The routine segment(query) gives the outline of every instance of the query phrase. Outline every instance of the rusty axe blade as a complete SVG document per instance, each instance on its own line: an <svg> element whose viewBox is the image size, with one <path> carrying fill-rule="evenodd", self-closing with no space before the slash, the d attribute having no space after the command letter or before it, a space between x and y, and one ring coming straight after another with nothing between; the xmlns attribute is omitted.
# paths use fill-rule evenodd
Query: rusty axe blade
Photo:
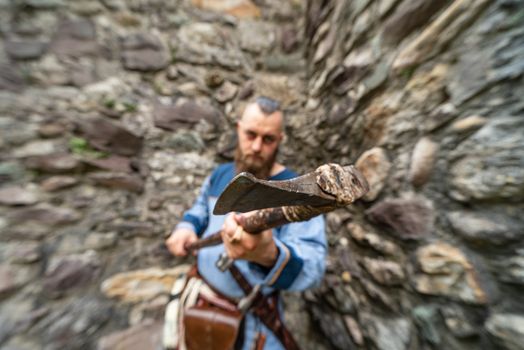
<svg viewBox="0 0 524 350"><path fill-rule="evenodd" d="M369 186L363 175L353 166L347 166L343 167L337 164L326 164L307 174L290 180L276 181L259 180L251 174L245 172L237 175L224 190L218 199L214 209L214 215L221 215L232 211L245 212L261 209L288 206L310 206L314 207L335 206L343 206L348 205L368 192Z"/></svg>

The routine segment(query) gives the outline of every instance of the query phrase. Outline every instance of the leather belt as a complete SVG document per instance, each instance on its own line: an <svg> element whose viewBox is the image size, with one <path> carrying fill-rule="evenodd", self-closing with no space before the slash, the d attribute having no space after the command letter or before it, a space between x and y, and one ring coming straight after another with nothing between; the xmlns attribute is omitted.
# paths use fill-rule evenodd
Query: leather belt
<svg viewBox="0 0 524 350"><path fill-rule="evenodd" d="M275 334L282 344L287 350L301 350L289 331L282 322L278 309L278 293L276 292L266 297L260 292L260 288L253 288L234 263L229 268L229 270L240 287L247 296L239 302L239 309L248 308L261 320L263 324ZM241 305L244 299L247 305L243 306Z"/></svg>

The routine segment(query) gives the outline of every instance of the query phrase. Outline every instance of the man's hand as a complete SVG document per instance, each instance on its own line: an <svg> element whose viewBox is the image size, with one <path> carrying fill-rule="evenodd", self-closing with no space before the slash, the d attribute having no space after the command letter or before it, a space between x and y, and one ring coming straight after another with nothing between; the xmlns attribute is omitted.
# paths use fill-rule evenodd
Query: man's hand
<svg viewBox="0 0 524 350"><path fill-rule="evenodd" d="M174 231L166 241L166 245L168 249L173 255L178 256L186 256L188 253L185 248L185 246L196 241L197 241L198 237L197 237L196 233L189 229L185 228L181 228Z"/></svg>
<svg viewBox="0 0 524 350"><path fill-rule="evenodd" d="M267 230L257 234L251 234L244 231L238 222L239 214L230 214L226 219L221 232L222 237L225 249L229 257L233 259L242 259L254 262L267 267L272 267L275 263L278 257L278 249L273 239L272 230Z"/></svg>

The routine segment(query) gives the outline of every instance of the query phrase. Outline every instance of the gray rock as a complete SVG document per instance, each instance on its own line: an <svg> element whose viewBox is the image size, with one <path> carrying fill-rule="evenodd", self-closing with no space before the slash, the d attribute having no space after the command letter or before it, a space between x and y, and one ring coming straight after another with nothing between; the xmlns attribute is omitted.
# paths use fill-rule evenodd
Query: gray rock
<svg viewBox="0 0 524 350"><path fill-rule="evenodd" d="M4 345L3 343L3 349L8 350L37 350L41 349L41 345L37 341L33 341L25 339L24 338L15 336L15 337L10 338Z"/></svg>
<svg viewBox="0 0 524 350"><path fill-rule="evenodd" d="M91 338L97 338L96 333L112 318L118 317L117 313L113 313L112 307L107 300L98 300L87 296L76 298L56 306L52 310L49 314L35 324L31 329L30 334L36 335L41 334L40 341L45 344L50 349L59 349L63 348L78 349L83 349L94 348Z"/></svg>
<svg viewBox="0 0 524 350"><path fill-rule="evenodd" d="M179 154L171 152L160 151L155 153L148 161L148 165L152 170L152 174L155 179L172 178L172 174L178 173L181 175L185 175L200 176L204 177L208 175L208 171L212 170L215 164L213 160L210 157L201 155L193 152L189 153L183 153Z"/></svg>
<svg viewBox="0 0 524 350"><path fill-rule="evenodd" d="M345 316L344 319L347 328L353 340L357 345L362 346L364 345L364 339L360 327L354 318L350 316Z"/></svg>
<svg viewBox="0 0 524 350"><path fill-rule="evenodd" d="M411 334L411 326L409 320L405 318L384 318L363 312L361 315L361 323L365 333L367 336L376 347L381 350L407 350L410 342Z"/></svg>
<svg viewBox="0 0 524 350"><path fill-rule="evenodd" d="M356 242L365 246L368 246L383 254L393 256L397 256L402 254L402 250L399 246L392 242L373 232L371 232L363 227L353 222L346 225L349 231L351 236Z"/></svg>
<svg viewBox="0 0 524 350"><path fill-rule="evenodd" d="M155 122L155 126L164 129L174 131L183 126L191 126L197 123L202 119L206 120L212 123L217 123L220 115L218 111L214 109L211 105L198 104L192 101L188 101L174 106L156 106L154 114Z"/></svg>
<svg viewBox="0 0 524 350"><path fill-rule="evenodd" d="M323 297L332 308L342 314L349 314L355 312L355 307L354 302L351 298L351 294L346 286L342 284L336 284L338 285L329 286L329 292L324 294Z"/></svg>
<svg viewBox="0 0 524 350"><path fill-rule="evenodd" d="M326 340L319 331L314 330L311 316L309 312L309 306L307 301L303 298L295 293L284 293L281 294L283 302L285 306L284 311L284 320L286 325L297 341L301 349L308 350L326 350L329 348Z"/></svg>
<svg viewBox="0 0 524 350"><path fill-rule="evenodd" d="M158 232L159 228L149 222L129 221L122 221L120 220L115 222L108 224L107 228L108 230L117 232L121 237L129 238L138 236L145 237L154 237Z"/></svg>
<svg viewBox="0 0 524 350"><path fill-rule="evenodd" d="M484 211L457 211L446 214L454 232L469 242L486 245L496 244L497 245L505 244L520 239L522 236L521 225L510 218L492 211L488 212Z"/></svg>
<svg viewBox="0 0 524 350"><path fill-rule="evenodd" d="M57 33L50 46L50 52L54 53L59 56L71 56L75 57L90 56L97 56L100 52L100 48L95 39L96 37L96 31L94 23L90 19L81 18L79 19L62 21L58 27Z"/></svg>
<svg viewBox="0 0 524 350"><path fill-rule="evenodd" d="M125 349L133 350L152 349L160 348L162 343L162 338L163 322L158 321L156 322L147 322L133 326L124 330L117 331L100 338L97 349L102 350Z"/></svg>
<svg viewBox="0 0 524 350"><path fill-rule="evenodd" d="M457 108L451 103L444 103L433 110L428 117L428 119L422 126L423 131L433 131L439 128L457 116L458 114Z"/></svg>
<svg viewBox="0 0 524 350"><path fill-rule="evenodd" d="M0 321L2 325L0 328L0 342L2 345L2 349L6 348L5 345L6 340L23 331L27 330L28 327L23 325L31 322L28 320L32 315L32 307L31 302L27 296L28 295L16 295L10 299L9 303L3 303L0 309Z"/></svg>
<svg viewBox="0 0 524 350"><path fill-rule="evenodd" d="M384 291L371 282L365 279L361 279L360 281L367 295L375 301L378 301L380 305L390 311L398 311L398 306L389 295L389 293L384 292Z"/></svg>
<svg viewBox="0 0 524 350"><path fill-rule="evenodd" d="M46 236L52 228L51 226L39 224L37 221L30 221L21 223L11 222L14 220L7 220L7 218L1 218L0 222L0 226L3 228L0 232L2 240L10 241L9 240L15 241L20 240L40 240Z"/></svg>
<svg viewBox="0 0 524 350"><path fill-rule="evenodd" d="M61 60L55 55L50 54L45 56L37 62L36 62L32 71L31 78L33 81L42 84L43 86L66 85L71 83L71 74L62 60Z"/></svg>
<svg viewBox="0 0 524 350"><path fill-rule="evenodd" d="M91 118L77 123L80 132L88 141L90 145L99 150L117 154L124 156L130 156L137 155L141 150L143 142L142 138L132 133L119 124L100 118Z"/></svg>
<svg viewBox="0 0 524 350"><path fill-rule="evenodd" d="M17 287L17 284L14 278L14 274L13 269L11 266L7 265L0 265L0 296L11 291Z"/></svg>
<svg viewBox="0 0 524 350"><path fill-rule="evenodd" d="M24 162L27 168L43 172L52 173L63 173L72 172L80 169L81 164L79 160L71 154L65 153L58 153L54 154L49 154L40 156L36 156L28 157Z"/></svg>
<svg viewBox="0 0 524 350"><path fill-rule="evenodd" d="M520 350L524 349L524 344L522 341L524 338L524 318L522 315L507 313L497 313L490 316L486 322L485 326L491 336L494 338L498 345L507 350Z"/></svg>
<svg viewBox="0 0 524 350"><path fill-rule="evenodd" d="M84 163L97 169L104 170L127 173L131 173L134 171L131 165L131 158L114 155L111 155L111 156L99 159L83 159Z"/></svg>
<svg viewBox="0 0 524 350"><path fill-rule="evenodd" d="M79 182L77 178L70 176L52 176L43 181L42 181L41 185L43 190L49 192L53 192L68 188L75 186Z"/></svg>
<svg viewBox="0 0 524 350"><path fill-rule="evenodd" d="M237 94L238 88L236 85L228 81L225 81L220 87L217 91L214 96L217 101L221 103L225 103L232 100L235 96Z"/></svg>
<svg viewBox="0 0 524 350"><path fill-rule="evenodd" d="M59 122L49 122L47 123L41 124L38 129L38 133L41 137L46 138L52 138L61 136L67 131L68 127L65 123Z"/></svg>
<svg viewBox="0 0 524 350"><path fill-rule="evenodd" d="M115 11L118 10L122 10L126 9L126 5L124 0L101 0L101 3L105 6L111 10Z"/></svg>
<svg viewBox="0 0 524 350"><path fill-rule="evenodd" d="M71 3L69 6L70 10L75 13L81 16L93 16L103 11L103 7L98 0L81 0Z"/></svg>
<svg viewBox="0 0 524 350"><path fill-rule="evenodd" d="M484 304L488 303L488 295L485 289L479 282L478 276L479 272L471 262L469 261L461 250L446 243L441 242L437 242L419 248L416 252L416 256L417 262L420 268L420 272L412 276L413 283L416 290L423 294L446 296L458 300L474 304Z"/></svg>
<svg viewBox="0 0 524 350"><path fill-rule="evenodd" d="M255 87L253 81L247 81L240 89L238 93L238 99L243 100L245 100L252 96L254 92Z"/></svg>
<svg viewBox="0 0 524 350"><path fill-rule="evenodd" d="M239 22L237 32L240 38L240 45L243 49L253 53L259 54L270 50L274 44L276 39L275 29L272 23L256 21L245 20Z"/></svg>
<svg viewBox="0 0 524 350"><path fill-rule="evenodd" d="M358 98L361 99L368 95L372 92L379 88L382 84L386 82L390 72L390 64L387 60L383 60L378 62L370 75L369 73L363 81L363 84L365 88L363 91L358 94Z"/></svg>
<svg viewBox="0 0 524 350"><path fill-rule="evenodd" d="M415 324L419 327L424 338L430 343L435 345L439 345L441 341L441 337L437 325L439 319L438 308L434 305L422 305L416 307L412 312L414 318Z"/></svg>
<svg viewBox="0 0 524 350"><path fill-rule="evenodd" d="M473 115L468 117L458 120L451 125L451 130L458 133L464 133L477 130L485 125L489 121L485 118L477 115Z"/></svg>
<svg viewBox="0 0 524 350"><path fill-rule="evenodd" d="M15 92L21 92L25 88L26 82L21 72L17 68L16 66L10 65L4 63L0 63L0 89Z"/></svg>
<svg viewBox="0 0 524 350"><path fill-rule="evenodd" d="M67 290L88 285L94 279L99 275L101 263L97 254L92 251L88 251L80 255L73 255L62 257L54 257L49 264L45 273L45 277L43 282L46 292L52 295L60 295Z"/></svg>
<svg viewBox="0 0 524 350"><path fill-rule="evenodd" d="M37 9L52 9L63 6L65 4L63 0L23 0L20 2L29 7L31 7Z"/></svg>
<svg viewBox="0 0 524 350"><path fill-rule="evenodd" d="M13 146L22 144L33 141L36 137L37 128L34 124L25 122L27 123L22 124L10 118L3 117L5 118L0 118L0 136L2 144Z"/></svg>
<svg viewBox="0 0 524 350"><path fill-rule="evenodd" d="M324 335L334 348L339 350L348 349L352 349L355 347L353 342L346 329L344 321L340 315L333 314L331 310L327 312L318 305L314 304L310 306L310 310L314 322L321 330Z"/></svg>
<svg viewBox="0 0 524 350"><path fill-rule="evenodd" d="M524 121L520 118L508 117L494 119L461 144L452 155L455 160L452 164L450 170L450 183L453 197L462 201L479 200L517 201L524 199L524 140L520 134L524 127Z"/></svg>
<svg viewBox="0 0 524 350"><path fill-rule="evenodd" d="M127 50L122 53L122 59L123 65L126 69L131 70L142 71L140 72L157 71L166 68L170 62L170 58L167 52L147 49L143 49L141 50Z"/></svg>
<svg viewBox="0 0 524 350"><path fill-rule="evenodd" d="M140 177L136 175L124 173L110 172L99 172L95 173L89 174L88 178L92 181L97 185L103 186L115 189L121 189L139 193L143 192L144 186L144 180Z"/></svg>
<svg viewBox="0 0 524 350"><path fill-rule="evenodd" d="M442 306L440 309L441 314L447 327L455 337L460 338L469 338L475 336L479 334L479 330L468 318L466 314L462 308L455 306L447 305L449 306Z"/></svg>
<svg viewBox="0 0 524 350"><path fill-rule="evenodd" d="M199 152L205 150L205 145L199 134L197 132L191 131L179 130L167 141L168 145L178 152L188 152L195 151Z"/></svg>
<svg viewBox="0 0 524 350"><path fill-rule="evenodd" d="M213 24L201 22L194 22L183 26L177 33L175 40L171 43L170 48L173 49L173 60L195 64L206 64L213 65L217 64L230 69L237 69L241 66L242 58L237 50L231 50L227 49L225 39Z"/></svg>
<svg viewBox="0 0 524 350"><path fill-rule="evenodd" d="M415 0L417 1L404 2L396 8L395 12L392 16L388 18L384 24L384 41L389 44L396 44L398 43L416 29L426 24L433 15L437 12L445 5L448 5L446 0L431 1L429 2L422 0Z"/></svg>
<svg viewBox="0 0 524 350"><path fill-rule="evenodd" d="M292 24L288 24L283 27L280 34L280 44L282 51L286 53L290 53L298 47L300 43L300 39L299 35L297 31Z"/></svg>
<svg viewBox="0 0 524 350"><path fill-rule="evenodd" d="M4 297L12 292L17 290L36 278L39 272L38 269L31 266L16 265L6 264L0 264L0 299Z"/></svg>
<svg viewBox="0 0 524 350"><path fill-rule="evenodd" d="M427 199L420 197L407 198L387 199L371 207L366 213L373 221L393 231L393 233L403 239L416 239L431 234L434 225L435 215L432 205Z"/></svg>
<svg viewBox="0 0 524 350"><path fill-rule="evenodd" d="M457 37L467 24L472 22L491 2L487 0L478 0L476 1L464 0L449 7L442 11L432 24L428 26L416 37L397 54L393 65L396 71L404 69L409 69L426 61L441 52L451 41Z"/></svg>
<svg viewBox="0 0 524 350"><path fill-rule="evenodd" d="M109 233L95 233L91 234L86 238L85 245L87 249L102 250L114 247L117 243L118 239L117 234L113 232Z"/></svg>
<svg viewBox="0 0 524 350"><path fill-rule="evenodd" d="M7 261L14 264L30 264L39 261L42 255L41 247L38 242L30 241L25 241L23 242L4 243L0 249L0 255L3 261Z"/></svg>
<svg viewBox="0 0 524 350"><path fill-rule="evenodd" d="M367 201L372 201L376 199L385 185L391 165L391 164L383 148L375 147L363 153L356 162L355 165L362 173L370 185L370 191L362 198Z"/></svg>
<svg viewBox="0 0 524 350"><path fill-rule="evenodd" d="M21 187L15 186L5 187L0 188L0 205L8 205L12 206L25 205L31 205L37 203L39 199L37 194L34 190L26 189Z"/></svg>
<svg viewBox="0 0 524 350"><path fill-rule="evenodd" d="M21 147L14 149L13 155L18 158L25 158L35 156L44 156L59 152L62 147L58 142L49 140L36 140L28 143Z"/></svg>
<svg viewBox="0 0 524 350"><path fill-rule="evenodd" d="M37 59L43 55L47 47L47 43L33 40L26 40L24 41L14 40L5 41L4 48L9 56L14 59L26 60L31 59Z"/></svg>
<svg viewBox="0 0 524 350"><path fill-rule="evenodd" d="M405 279L405 275L403 270L401 266L395 262L369 258L365 257L363 260L363 264L367 271L372 275L373 279L383 285L391 286L395 285L399 285L403 283Z"/></svg>
<svg viewBox="0 0 524 350"><path fill-rule="evenodd" d="M20 163L16 162L0 162L0 182L6 182L14 180L20 180L24 178L25 173L23 168Z"/></svg>
<svg viewBox="0 0 524 350"><path fill-rule="evenodd" d="M409 174L409 178L413 185L419 187L425 184L429 179L431 175L436 158L436 155L438 151L438 144L426 137L419 139L414 148L411 158L411 164Z"/></svg>
<svg viewBox="0 0 524 350"><path fill-rule="evenodd" d="M60 35L66 35L69 37L80 40L92 40L96 39L96 30L94 22L92 20L84 18L80 18L73 20L66 20L59 24L59 29Z"/></svg>
<svg viewBox="0 0 524 350"><path fill-rule="evenodd" d="M498 28L494 29L492 33L477 33L483 30L482 25L475 27L475 33L456 50L457 60L448 83L452 101L456 106L480 94L487 89L506 80L521 76L524 72L524 65L521 58L523 54L522 39L522 33L520 29L505 31ZM513 23L519 23L519 21L511 21L511 11L492 11L483 22L484 25L500 21L500 27ZM476 57L471 56L471 49L475 49L477 53ZM474 63L476 69L472 69Z"/></svg>
<svg viewBox="0 0 524 350"><path fill-rule="evenodd" d="M497 277L501 280L508 283L520 285L524 285L524 249L519 249L517 255L500 257L495 264L496 268L495 272Z"/></svg>
<svg viewBox="0 0 524 350"><path fill-rule="evenodd" d="M164 47L161 41L157 36L147 33L135 33L122 38L122 50L136 50L149 49L159 51L163 49Z"/></svg>
<svg viewBox="0 0 524 350"><path fill-rule="evenodd" d="M10 214L9 219L16 223L27 222L33 222L53 226L68 224L72 223L80 219L80 214L72 209L52 206L43 204L34 207L16 210Z"/></svg>

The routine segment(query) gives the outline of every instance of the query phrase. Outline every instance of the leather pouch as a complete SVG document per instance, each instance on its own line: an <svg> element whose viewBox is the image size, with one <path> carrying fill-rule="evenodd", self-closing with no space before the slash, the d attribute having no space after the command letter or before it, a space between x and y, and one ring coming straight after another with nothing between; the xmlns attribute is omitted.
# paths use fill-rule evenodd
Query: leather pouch
<svg viewBox="0 0 524 350"><path fill-rule="evenodd" d="M233 349L239 330L242 318L242 314L235 310L225 310L217 307L206 301L199 300L196 305L185 310L184 314L185 342L188 350L229 350Z"/></svg>

